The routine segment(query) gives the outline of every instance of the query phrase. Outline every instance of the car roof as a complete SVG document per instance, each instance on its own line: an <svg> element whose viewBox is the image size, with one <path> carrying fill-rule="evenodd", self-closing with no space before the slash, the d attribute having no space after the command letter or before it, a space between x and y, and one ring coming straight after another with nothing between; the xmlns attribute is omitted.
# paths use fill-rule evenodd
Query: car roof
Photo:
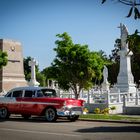
<svg viewBox="0 0 140 140"><path fill-rule="evenodd" d="M9 92L17 90L39 90L44 89L53 90L55 90L47 87L35 87L31 86L27 86L25 87L17 87L10 90L9 91Z"/></svg>

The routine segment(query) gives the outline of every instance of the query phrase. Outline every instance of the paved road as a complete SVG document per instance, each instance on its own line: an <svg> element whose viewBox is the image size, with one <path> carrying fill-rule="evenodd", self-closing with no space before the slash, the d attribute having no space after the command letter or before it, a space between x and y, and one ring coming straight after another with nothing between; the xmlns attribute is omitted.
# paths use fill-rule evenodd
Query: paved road
<svg viewBox="0 0 140 140"><path fill-rule="evenodd" d="M58 121L54 123L50 123L46 122L42 119L38 118L34 118L26 121L21 118L11 118L10 119L5 121L1 120L0 121L0 140L139 140L140 138L140 124L133 124L117 123L97 122L80 121L74 122L70 122L66 120L59 119Z"/></svg>

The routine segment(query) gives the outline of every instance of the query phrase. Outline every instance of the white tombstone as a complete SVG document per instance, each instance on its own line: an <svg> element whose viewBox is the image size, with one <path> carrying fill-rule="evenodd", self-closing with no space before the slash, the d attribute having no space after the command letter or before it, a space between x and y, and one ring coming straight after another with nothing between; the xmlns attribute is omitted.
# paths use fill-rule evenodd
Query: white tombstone
<svg viewBox="0 0 140 140"><path fill-rule="evenodd" d="M121 24L120 23L120 28L119 26L121 33L121 49L118 53L118 54L120 57L120 66L119 73L117 79L117 88L121 89L120 90L120 92L136 92L136 88L134 82L134 78L131 71L131 57L133 54L131 51L129 52L128 44L126 40L127 40L128 32L128 31L125 25Z"/></svg>
<svg viewBox="0 0 140 140"><path fill-rule="evenodd" d="M38 64L37 61L33 58L32 57L30 62L29 60L29 66L31 66L31 78L29 82L29 86L39 86L41 84L37 82L36 79L35 66Z"/></svg>

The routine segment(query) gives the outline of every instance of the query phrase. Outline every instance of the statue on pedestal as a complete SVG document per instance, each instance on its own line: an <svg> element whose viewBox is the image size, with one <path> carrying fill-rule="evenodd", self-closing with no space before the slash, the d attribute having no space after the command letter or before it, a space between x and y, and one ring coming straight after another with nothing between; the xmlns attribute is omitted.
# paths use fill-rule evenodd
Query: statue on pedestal
<svg viewBox="0 0 140 140"><path fill-rule="evenodd" d="M108 91L109 91L109 83L107 79L108 79L108 70L106 66L104 64L103 74L103 78L102 89Z"/></svg>
<svg viewBox="0 0 140 140"><path fill-rule="evenodd" d="M120 92L135 92L136 90L134 82L134 78L131 71L131 56L134 54L130 51L129 50L127 40L128 35L128 31L125 25L121 23L119 27L120 28L121 36L120 35L121 43L121 49L118 53L118 54L120 57L120 66L119 73L117 79L117 88L120 89Z"/></svg>
<svg viewBox="0 0 140 140"><path fill-rule="evenodd" d="M121 49L123 49L128 48L127 41L128 34L128 30L124 24L122 24L121 22L119 27L121 31Z"/></svg>

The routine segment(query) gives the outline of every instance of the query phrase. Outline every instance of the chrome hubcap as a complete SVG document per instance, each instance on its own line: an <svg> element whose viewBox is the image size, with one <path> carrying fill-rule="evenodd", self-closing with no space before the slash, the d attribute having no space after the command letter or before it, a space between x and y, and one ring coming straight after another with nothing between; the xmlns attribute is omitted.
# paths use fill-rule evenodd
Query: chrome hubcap
<svg viewBox="0 0 140 140"><path fill-rule="evenodd" d="M50 108L51 109L47 109L46 112L46 116L47 120L52 121L55 117L55 111L54 110Z"/></svg>

